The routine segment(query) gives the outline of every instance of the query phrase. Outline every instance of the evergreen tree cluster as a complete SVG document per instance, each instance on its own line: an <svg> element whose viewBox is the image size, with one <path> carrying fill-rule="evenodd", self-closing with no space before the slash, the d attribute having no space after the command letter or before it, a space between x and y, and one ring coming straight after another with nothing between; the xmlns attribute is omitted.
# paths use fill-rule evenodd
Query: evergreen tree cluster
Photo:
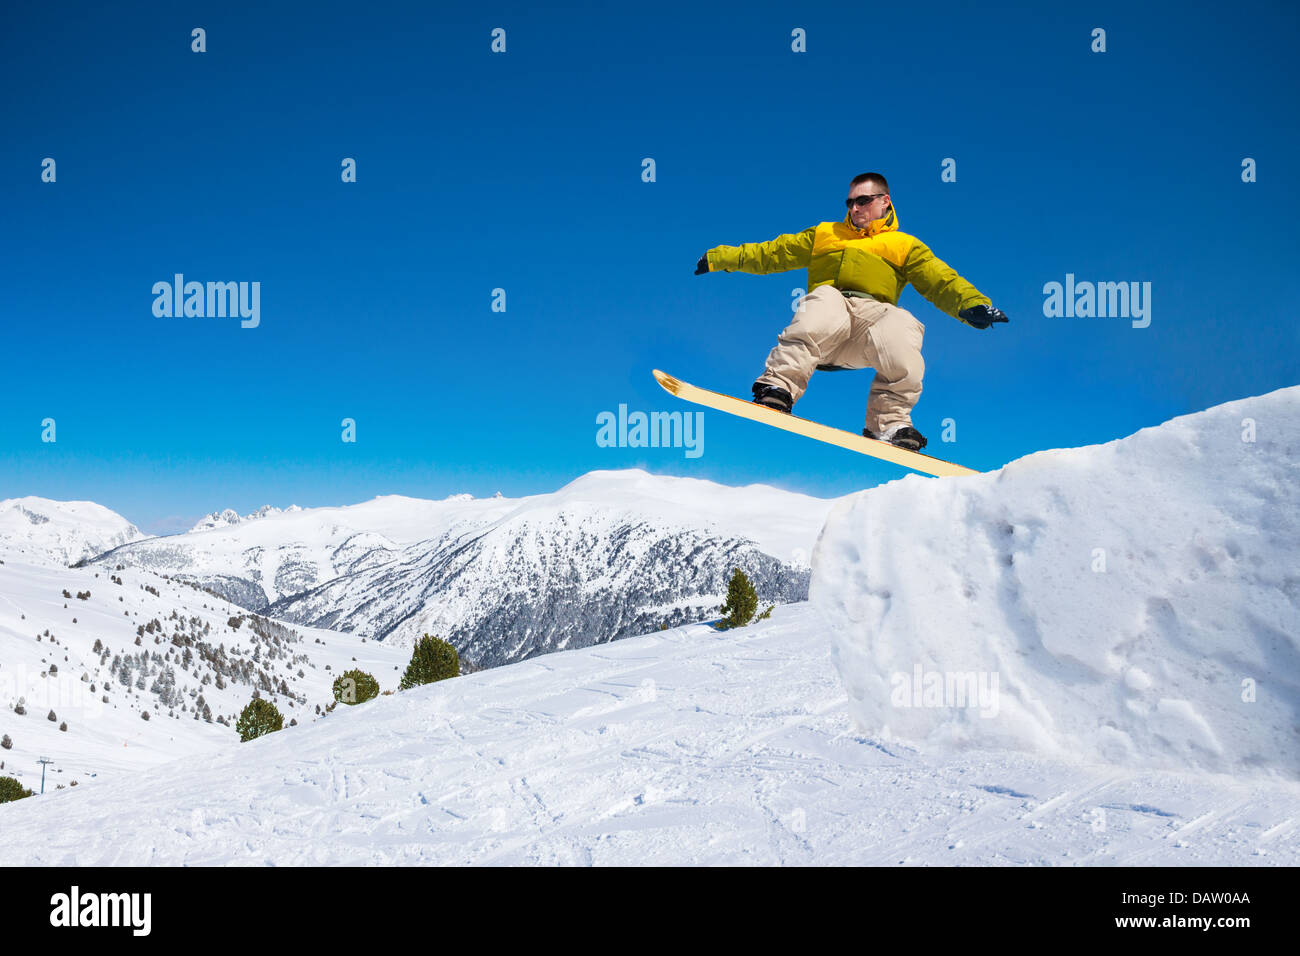
<svg viewBox="0 0 1300 956"><path fill-rule="evenodd" d="M34 792L23 787L16 778L5 776L0 776L0 804L32 796Z"/></svg>
<svg viewBox="0 0 1300 956"><path fill-rule="evenodd" d="M458 676L460 672L458 652L450 643L440 638L425 634L416 645L411 660L402 677L399 687L403 690L416 686Z"/></svg>

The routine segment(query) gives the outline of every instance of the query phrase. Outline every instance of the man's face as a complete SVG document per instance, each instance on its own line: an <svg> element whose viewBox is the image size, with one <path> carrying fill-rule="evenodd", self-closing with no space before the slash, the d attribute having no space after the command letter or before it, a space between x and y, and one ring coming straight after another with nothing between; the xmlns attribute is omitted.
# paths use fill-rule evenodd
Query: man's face
<svg viewBox="0 0 1300 956"><path fill-rule="evenodd" d="M854 204L849 210L852 223L856 228L865 229L871 221L882 218L887 214L891 204L891 199L880 187L878 183L868 180L852 187L847 198L854 199L861 197L875 197L865 206Z"/></svg>

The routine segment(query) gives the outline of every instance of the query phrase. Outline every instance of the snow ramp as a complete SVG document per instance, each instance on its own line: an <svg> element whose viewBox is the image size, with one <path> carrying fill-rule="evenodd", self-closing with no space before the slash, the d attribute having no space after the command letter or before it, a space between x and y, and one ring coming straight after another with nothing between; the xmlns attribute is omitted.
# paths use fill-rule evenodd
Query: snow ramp
<svg viewBox="0 0 1300 956"><path fill-rule="evenodd" d="M1300 389L1299 385L1184 416L1108 444L1035 453L988 474L939 480L912 476L845 498L830 512L814 554L810 598L833 631L834 657L860 731L923 748L1011 748L1134 767L1300 777Z"/></svg>

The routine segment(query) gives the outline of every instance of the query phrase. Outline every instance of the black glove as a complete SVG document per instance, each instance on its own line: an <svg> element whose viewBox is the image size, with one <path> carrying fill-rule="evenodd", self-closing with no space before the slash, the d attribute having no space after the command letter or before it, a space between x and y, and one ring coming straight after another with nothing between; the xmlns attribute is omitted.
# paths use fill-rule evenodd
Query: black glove
<svg viewBox="0 0 1300 956"><path fill-rule="evenodd" d="M709 272L709 268L706 254L700 257L694 274L697 275L705 274Z"/></svg>
<svg viewBox="0 0 1300 956"><path fill-rule="evenodd" d="M986 329L998 322L1009 322L1008 316L996 308L984 305L979 305L959 311L959 318L976 329Z"/></svg>

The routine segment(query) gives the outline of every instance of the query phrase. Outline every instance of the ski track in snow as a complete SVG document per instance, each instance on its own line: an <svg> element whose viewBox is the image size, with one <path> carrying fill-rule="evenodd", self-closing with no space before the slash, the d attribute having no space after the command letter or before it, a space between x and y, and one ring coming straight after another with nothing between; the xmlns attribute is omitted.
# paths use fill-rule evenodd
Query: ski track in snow
<svg viewBox="0 0 1300 956"><path fill-rule="evenodd" d="M810 604L778 607L771 620L727 633L695 625L538 658L340 709L324 720L101 782L0 806L3 865L678 864L1296 865L1300 783L1065 763L1022 753L977 750L945 757L864 738L854 731L823 620Z"/></svg>

